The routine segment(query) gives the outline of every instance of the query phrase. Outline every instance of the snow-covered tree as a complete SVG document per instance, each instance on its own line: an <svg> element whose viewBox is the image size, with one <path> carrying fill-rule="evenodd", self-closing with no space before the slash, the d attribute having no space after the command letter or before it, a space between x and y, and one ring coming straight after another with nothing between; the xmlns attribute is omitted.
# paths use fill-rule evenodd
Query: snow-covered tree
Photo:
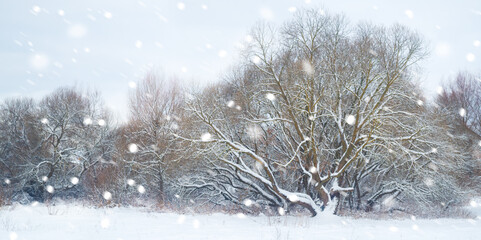
<svg viewBox="0 0 481 240"><path fill-rule="evenodd" d="M349 25L343 16L324 14L317 11L300 11L293 20L278 28L265 24L259 24L251 33L252 40L243 52L244 58L224 83L198 94L188 104L188 109L200 124L191 135L178 137L199 144L199 153L203 153L210 170L184 186L201 191L210 190L211 201L228 200L237 204L250 199L261 205L268 205L286 210L293 206L302 206L316 216L323 208L336 206L332 201L333 196L355 195L352 191L357 191L356 201L375 202L387 197L395 197L410 190L420 195L425 189L419 188L435 171L427 167L436 157L436 151L443 142L429 137L433 132L432 122L426 117L424 102L413 80L416 70L416 64L427 54L423 42L419 35L403 26L381 27L368 24ZM370 181L360 181L368 175Z"/></svg>

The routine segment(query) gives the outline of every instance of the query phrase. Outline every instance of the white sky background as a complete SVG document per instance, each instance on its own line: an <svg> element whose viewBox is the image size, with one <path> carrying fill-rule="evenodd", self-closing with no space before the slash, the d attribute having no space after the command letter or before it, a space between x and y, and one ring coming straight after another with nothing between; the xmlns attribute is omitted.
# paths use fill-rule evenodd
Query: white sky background
<svg viewBox="0 0 481 240"><path fill-rule="evenodd" d="M17 96L33 97L39 99L60 86L77 86L99 90L111 110L124 120L127 115L127 99L130 82L138 82L151 68L170 77L174 76L189 83L202 84L216 81L235 61L239 52L239 46L252 26L259 20L265 20L280 24L291 18L295 9L307 8L326 9L331 13L344 13L353 24L362 20L385 25L400 23L417 30L428 41L431 55L420 65L424 68L419 80L428 96L433 96L439 85L457 72L466 70L481 73L481 0L445 1L437 0L334 0L330 1L310 0L274 0L268 1L244 0L240 1L208 0L161 1L157 0L35 0L0 0L0 100Z"/></svg>

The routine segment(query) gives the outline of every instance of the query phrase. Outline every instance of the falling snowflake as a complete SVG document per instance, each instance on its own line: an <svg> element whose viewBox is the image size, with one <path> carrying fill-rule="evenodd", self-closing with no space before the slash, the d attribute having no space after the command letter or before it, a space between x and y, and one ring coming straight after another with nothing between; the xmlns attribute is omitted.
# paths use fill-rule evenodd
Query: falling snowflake
<svg viewBox="0 0 481 240"><path fill-rule="evenodd" d="M239 111L243 109L238 105L236 107L236 111L237 110Z"/></svg>
<svg viewBox="0 0 481 240"><path fill-rule="evenodd" d="M259 126L255 125L251 126L250 125L247 129L247 134L251 140L257 140L261 138L262 136L263 131L262 130Z"/></svg>
<svg viewBox="0 0 481 240"><path fill-rule="evenodd" d="M140 49L140 47L141 49L143 44L142 41L138 40L135 42L135 46Z"/></svg>
<svg viewBox="0 0 481 240"><path fill-rule="evenodd" d="M280 207L278 208L278 212L281 216L285 215L285 211L284 208Z"/></svg>
<svg viewBox="0 0 481 240"><path fill-rule="evenodd" d="M425 177L424 182L426 185L427 186L429 187L434 185L434 180L430 178L426 178Z"/></svg>
<svg viewBox="0 0 481 240"><path fill-rule="evenodd" d="M307 73L309 75L313 75L314 73L314 69L310 62L306 60L304 60L303 62L302 60L302 65L303 71Z"/></svg>
<svg viewBox="0 0 481 240"><path fill-rule="evenodd" d="M297 8L295 7L290 7L289 6L288 11L292 13L296 12Z"/></svg>
<svg viewBox="0 0 481 240"><path fill-rule="evenodd" d="M478 205L476 201L472 200L470 202L470 206L473 207L477 207Z"/></svg>
<svg viewBox="0 0 481 240"><path fill-rule="evenodd" d="M477 40L476 39L473 43L473 46L477 47L481 46L481 41Z"/></svg>
<svg viewBox="0 0 481 240"><path fill-rule="evenodd" d="M41 9L39 6L36 5L32 7L33 12L38 13L42 10Z"/></svg>
<svg viewBox="0 0 481 240"><path fill-rule="evenodd" d="M131 179L129 179L128 178L127 183L129 186L134 186L135 184L135 180Z"/></svg>
<svg viewBox="0 0 481 240"><path fill-rule="evenodd" d="M261 59L257 56L253 56L251 59L254 64L257 64L261 62Z"/></svg>
<svg viewBox="0 0 481 240"><path fill-rule="evenodd" d="M244 205L248 207L250 207L253 203L253 201L249 199L247 199L243 201Z"/></svg>
<svg viewBox="0 0 481 240"><path fill-rule="evenodd" d="M462 107L459 111L459 115L462 117L465 117L466 115L466 110L463 108Z"/></svg>
<svg viewBox="0 0 481 240"><path fill-rule="evenodd" d="M207 4L206 6L205 4L201 6L203 10L207 10L208 9Z"/></svg>
<svg viewBox="0 0 481 240"><path fill-rule="evenodd" d="M130 153L134 153L138 152L138 148L137 144L133 143L132 143L128 145L128 149Z"/></svg>
<svg viewBox="0 0 481 240"><path fill-rule="evenodd" d="M40 179L44 182L47 182L48 181L48 177L46 176L44 176Z"/></svg>
<svg viewBox="0 0 481 240"><path fill-rule="evenodd" d="M46 55L42 54L36 54L30 57L30 64L33 69L40 71L45 70L49 65L49 59Z"/></svg>
<svg viewBox="0 0 481 240"><path fill-rule="evenodd" d="M109 191L105 191L103 194L103 198L106 200L111 200L112 199L112 195Z"/></svg>
<svg viewBox="0 0 481 240"><path fill-rule="evenodd" d="M468 53L466 56L466 58L468 62L472 62L475 61L475 57L476 58L474 54L472 53Z"/></svg>
<svg viewBox="0 0 481 240"><path fill-rule="evenodd" d="M267 93L265 97L269 100L271 101L275 101L276 99L275 95L271 93Z"/></svg>
<svg viewBox="0 0 481 240"><path fill-rule="evenodd" d="M142 194L145 193L145 188L141 185L140 184L137 188L137 191Z"/></svg>
<svg viewBox="0 0 481 240"><path fill-rule="evenodd" d="M414 224L412 225L412 229L416 231L420 229L419 228L418 225Z"/></svg>
<svg viewBox="0 0 481 240"><path fill-rule="evenodd" d="M317 172L317 168L313 166L312 165L309 169L309 173L310 172L313 174Z"/></svg>
<svg viewBox="0 0 481 240"><path fill-rule="evenodd" d="M86 125L91 125L93 121L92 120L91 118L87 117L88 118L84 118L83 124Z"/></svg>
<svg viewBox="0 0 481 240"><path fill-rule="evenodd" d="M437 94L440 95L442 95L444 91L444 89L440 86L438 86L437 90Z"/></svg>
<svg viewBox="0 0 481 240"><path fill-rule="evenodd" d="M253 37L250 35L246 35L245 37L245 41L249 43L253 41Z"/></svg>
<svg viewBox="0 0 481 240"><path fill-rule="evenodd" d="M346 123L350 125L354 125L354 124L356 120L356 118L352 115L347 115L345 119Z"/></svg>
<svg viewBox="0 0 481 240"><path fill-rule="evenodd" d="M128 86L133 89L135 89L137 86L138 85L134 82L132 81L128 83Z"/></svg>
<svg viewBox="0 0 481 240"><path fill-rule="evenodd" d="M436 148L432 148L431 151L433 153L437 153L437 149Z"/></svg>
<svg viewBox="0 0 481 240"><path fill-rule="evenodd" d="M211 140L212 135L209 133L205 133L201 135L201 140L205 142Z"/></svg>
<svg viewBox="0 0 481 240"><path fill-rule="evenodd" d="M105 120L101 119L98 120L98 125L101 126L105 126L106 124Z"/></svg>
<svg viewBox="0 0 481 240"><path fill-rule="evenodd" d="M414 18L414 14L412 10L407 10L404 12L406 16L410 19L413 19Z"/></svg>
<svg viewBox="0 0 481 240"><path fill-rule="evenodd" d="M236 214L237 217L241 219L245 219L246 217L246 215L242 213L240 213Z"/></svg>
<svg viewBox="0 0 481 240"><path fill-rule="evenodd" d="M227 52L225 50L221 50L218 52L218 56L222 58L226 57L227 56Z"/></svg>
<svg viewBox="0 0 481 240"><path fill-rule="evenodd" d="M46 186L46 191L50 193L53 193L54 191L55 190L53 186L49 185Z"/></svg>
<svg viewBox="0 0 481 240"><path fill-rule="evenodd" d="M186 6L185 5L183 2L179 2L178 4L177 2L177 8L180 10L184 10Z"/></svg>
<svg viewBox="0 0 481 240"><path fill-rule="evenodd" d="M112 13L107 11L105 12L104 13L104 17L107 19L111 19L112 17Z"/></svg>
<svg viewBox="0 0 481 240"><path fill-rule="evenodd" d="M64 10L60 10L62 9L58 10L58 12L57 12L59 16L64 16L65 14Z"/></svg>
<svg viewBox="0 0 481 240"><path fill-rule="evenodd" d="M70 181L73 185L77 185L79 182L79 178L75 177L72 177L70 180Z"/></svg>
<svg viewBox="0 0 481 240"><path fill-rule="evenodd" d="M9 185L11 182L11 180L7 178L7 179L4 180L5 184Z"/></svg>
<svg viewBox="0 0 481 240"><path fill-rule="evenodd" d="M424 102L421 100L417 100L417 105L422 106L423 106Z"/></svg>
<svg viewBox="0 0 481 240"><path fill-rule="evenodd" d="M227 106L230 108L234 107L235 103L235 102L231 100L232 101L228 101Z"/></svg>

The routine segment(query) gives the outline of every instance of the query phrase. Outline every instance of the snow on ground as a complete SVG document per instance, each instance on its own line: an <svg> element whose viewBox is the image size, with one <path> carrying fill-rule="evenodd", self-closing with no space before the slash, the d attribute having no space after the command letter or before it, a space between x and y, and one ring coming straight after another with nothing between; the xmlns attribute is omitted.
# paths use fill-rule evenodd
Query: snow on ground
<svg viewBox="0 0 481 240"><path fill-rule="evenodd" d="M387 239L391 240L404 239L480 239L481 231L481 199L470 202L470 208L478 217L474 219L439 219L429 220L423 219L389 220L356 219L333 216L323 216L314 218L286 216L280 217L253 217L242 215L225 215L221 214L205 215L183 215L171 213L159 213L137 208L105 208L97 209L68 204L48 207L44 205L4 207L0 209L0 239L13 240L55 240L59 239L66 240L142 240L175 239L240 239L244 240L257 239L291 239L295 240L308 239Z"/></svg>

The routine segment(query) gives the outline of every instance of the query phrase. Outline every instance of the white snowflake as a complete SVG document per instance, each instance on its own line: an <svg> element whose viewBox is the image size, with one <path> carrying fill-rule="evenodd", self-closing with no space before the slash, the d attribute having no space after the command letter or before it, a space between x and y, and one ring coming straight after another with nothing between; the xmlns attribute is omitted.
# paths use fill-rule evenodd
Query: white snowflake
<svg viewBox="0 0 481 240"><path fill-rule="evenodd" d="M257 64L261 62L261 59L257 56L253 56L252 59L251 59L254 64Z"/></svg>
<svg viewBox="0 0 481 240"><path fill-rule="evenodd" d="M417 104L420 106L423 106L424 102L421 100L417 100Z"/></svg>
<svg viewBox="0 0 481 240"><path fill-rule="evenodd" d="M47 182L48 181L48 177L46 176L44 176L41 178L43 182Z"/></svg>
<svg viewBox="0 0 481 240"><path fill-rule="evenodd" d="M466 110L464 108L460 108L459 110L459 114L461 117L465 117L466 115Z"/></svg>
<svg viewBox="0 0 481 240"><path fill-rule="evenodd" d="M103 198L106 200L111 200L112 199L112 195L109 191L105 191L103 194Z"/></svg>
<svg viewBox="0 0 481 240"><path fill-rule="evenodd" d="M345 119L346 123L350 125L356 124L355 123L356 119L355 116L351 115L347 115Z"/></svg>
<svg viewBox="0 0 481 240"><path fill-rule="evenodd" d="M245 199L243 202L245 206L250 207L253 203L253 201L249 199Z"/></svg>
<svg viewBox="0 0 481 240"><path fill-rule="evenodd" d="M481 46L481 41L480 40L476 40L473 42L473 46L477 47Z"/></svg>
<svg viewBox="0 0 481 240"><path fill-rule="evenodd" d="M130 81L128 84L129 87L133 89L135 89L137 86L136 82Z"/></svg>
<svg viewBox="0 0 481 240"><path fill-rule="evenodd" d="M129 186L134 186L135 184L135 180L131 179L129 179L128 178L127 183Z"/></svg>
<svg viewBox="0 0 481 240"><path fill-rule="evenodd" d="M309 169L309 173L310 172L313 174L317 172L317 168L313 166L312 165Z"/></svg>
<svg viewBox="0 0 481 240"><path fill-rule="evenodd" d="M142 194L145 193L145 188L141 185L140 184L137 188L137 191Z"/></svg>
<svg viewBox="0 0 481 240"><path fill-rule="evenodd" d="M201 140L205 142L211 140L212 135L211 134L207 132L207 133L202 134L201 136Z"/></svg>
<svg viewBox="0 0 481 240"><path fill-rule="evenodd" d="M208 6L204 4L201 6L203 10L207 10L208 8Z"/></svg>
<svg viewBox="0 0 481 240"><path fill-rule="evenodd" d="M105 120L101 119L98 120L98 125L101 126L105 126L106 124Z"/></svg>
<svg viewBox="0 0 481 240"><path fill-rule="evenodd" d="M230 100L229 102L228 100L227 106L230 108L234 107L235 103L234 101Z"/></svg>
<svg viewBox="0 0 481 240"><path fill-rule="evenodd" d="M142 41L138 40L135 42L135 46L140 49L140 47L141 49L143 45Z"/></svg>
<svg viewBox="0 0 481 240"><path fill-rule="evenodd" d="M46 186L46 191L50 193L53 193L55 190L53 186L49 185Z"/></svg>
<svg viewBox="0 0 481 240"><path fill-rule="evenodd" d="M437 90L437 94L440 95L442 95L444 91L444 89L440 86L438 86Z"/></svg>
<svg viewBox="0 0 481 240"><path fill-rule="evenodd" d="M30 64L33 69L40 71L45 70L49 65L49 59L46 55L42 54L36 54L30 57Z"/></svg>
<svg viewBox="0 0 481 240"><path fill-rule="evenodd" d="M257 140L261 138L262 136L263 131L262 130L259 126L255 125L251 126L250 125L247 129L247 133L250 139L253 140Z"/></svg>
<svg viewBox="0 0 481 240"><path fill-rule="evenodd" d="M406 16L410 19L413 19L414 18L414 14L413 11L408 9L409 10L405 10L405 12L404 12Z"/></svg>
<svg viewBox="0 0 481 240"><path fill-rule="evenodd" d="M133 143L132 143L128 145L128 149L130 153L134 153L138 152L138 148L137 144Z"/></svg>
<svg viewBox="0 0 481 240"><path fill-rule="evenodd" d="M281 216L285 215L285 211L284 208L280 207L278 208L278 212Z"/></svg>
<svg viewBox="0 0 481 240"><path fill-rule="evenodd" d="M79 178L75 177L72 177L70 180L70 181L73 185L77 185L79 182Z"/></svg>
<svg viewBox="0 0 481 240"><path fill-rule="evenodd" d="M180 10L184 10L186 6L183 2L179 2L178 4L177 2L177 8Z"/></svg>
<svg viewBox="0 0 481 240"><path fill-rule="evenodd" d="M87 117L85 118L84 119L83 124L86 125L91 125L93 121L92 120L91 118Z"/></svg>
<svg viewBox="0 0 481 240"><path fill-rule="evenodd" d="M267 93L265 97L269 100L271 101L275 101L276 99L275 95L271 93Z"/></svg>
<svg viewBox="0 0 481 240"><path fill-rule="evenodd" d="M59 16L64 16L65 14L64 10L60 9L61 10L57 10L59 11L57 12Z"/></svg>
<svg viewBox="0 0 481 240"><path fill-rule="evenodd" d="M111 19L112 17L112 13L107 11L105 12L104 13L104 17L107 19Z"/></svg>
<svg viewBox="0 0 481 240"><path fill-rule="evenodd" d="M468 62L472 62L475 61L476 58L474 54L472 53L468 53L466 56L466 58Z"/></svg>
<svg viewBox="0 0 481 240"><path fill-rule="evenodd" d="M9 185L11 182L11 180L7 178L4 180L5 184Z"/></svg>
<svg viewBox="0 0 481 240"><path fill-rule="evenodd" d="M292 13L296 12L297 8L295 7L290 7L289 6L288 11Z"/></svg>
<svg viewBox="0 0 481 240"><path fill-rule="evenodd" d="M218 56L222 58L226 57L227 56L227 52L225 50L221 50L218 52Z"/></svg>

